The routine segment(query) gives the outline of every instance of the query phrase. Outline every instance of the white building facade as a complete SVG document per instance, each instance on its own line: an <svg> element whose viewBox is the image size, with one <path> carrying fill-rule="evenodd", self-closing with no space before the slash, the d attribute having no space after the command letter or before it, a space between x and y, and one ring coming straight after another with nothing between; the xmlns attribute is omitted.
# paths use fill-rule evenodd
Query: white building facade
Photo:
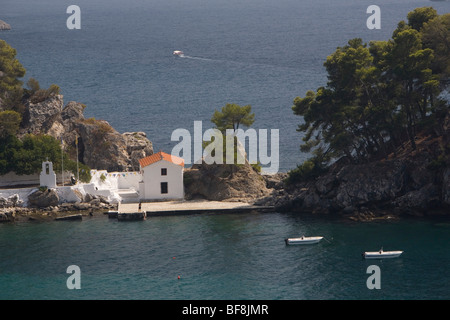
<svg viewBox="0 0 450 320"><path fill-rule="evenodd" d="M142 179L139 183L139 197L141 201L161 200L184 199L184 186L183 181L184 161L183 159L160 151L160 152L139 160L140 166L140 170Z"/></svg>

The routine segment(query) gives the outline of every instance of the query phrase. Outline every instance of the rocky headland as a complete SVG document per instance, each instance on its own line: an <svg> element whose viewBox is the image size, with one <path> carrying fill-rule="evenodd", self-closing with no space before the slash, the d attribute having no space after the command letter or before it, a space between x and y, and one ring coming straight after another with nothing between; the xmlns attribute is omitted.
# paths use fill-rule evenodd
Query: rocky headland
<svg viewBox="0 0 450 320"><path fill-rule="evenodd" d="M327 172L315 178L295 183L287 183L288 173L280 173L273 175L262 175L249 165L217 165L197 164L186 170L184 176L186 199L203 199L215 201L240 201L265 206L273 206L277 212L291 212L299 214L335 215L357 221L367 221L396 219L407 216L421 217L450 215L450 112L446 116L443 128L421 134L416 137L416 149L412 148L408 142L387 157L367 163L350 163L343 158L331 165Z"/></svg>
<svg viewBox="0 0 450 320"><path fill-rule="evenodd" d="M442 131L424 133L416 137L416 150L407 143L388 157L368 163L357 164L347 163L345 157L333 164L326 173L315 179L288 185L280 177L277 183L271 183L274 188L269 196L258 199L254 204L275 206L277 212L286 212L309 213L327 215L333 214L359 221L370 221L382 219L397 219L403 216L450 216L450 113L448 112Z"/></svg>
<svg viewBox="0 0 450 320"><path fill-rule="evenodd" d="M76 151L78 142L78 160L93 169L112 171L139 171L139 159L153 154L152 142L147 138L145 132L130 132L120 133L113 128L107 121L84 117L83 113L86 106L80 103L72 101L64 105L63 95L58 94L47 97L44 101L34 102L30 99L24 102L24 111L17 137L21 138L27 134L46 134L62 141L64 149L73 160L77 157ZM85 215L91 215L117 209L117 203L112 203L102 196L77 193L77 190L73 190L77 198L69 202L60 197L55 189L42 190L37 188L21 200L17 194L6 197L0 197L0 221L52 220L75 213Z"/></svg>
<svg viewBox="0 0 450 320"><path fill-rule="evenodd" d="M27 100L23 119L19 133L19 137L28 133L49 135L59 140L62 136L64 148L76 160L76 140L78 136L78 157L81 162L94 169L113 171L139 171L139 159L153 154L153 145L144 132L127 132L122 134L115 130L107 121L84 117L83 113L86 106L80 103L72 101L64 105L63 96L59 94L51 96L44 101L36 103Z"/></svg>
<svg viewBox="0 0 450 320"><path fill-rule="evenodd" d="M385 219L397 219L403 216L426 216L449 215L450 211L450 111L441 129L420 134L416 138L415 150L407 142L386 158L366 163L348 163L344 157L331 165L328 171L317 178L290 184L286 183L288 174L262 175L249 164L238 165L196 164L184 170L184 181L186 200L203 199L214 201L238 201L267 206L273 206L277 212L311 213L321 215L335 215L358 221L369 221ZM56 138L63 137L65 148L74 149L76 136L78 136L80 160L94 168L116 171L139 170L138 159L153 153L152 143L140 132L119 133L105 121L85 118L83 114L85 107L82 103L70 102L64 106L62 95L56 95L38 104L28 103L19 134L34 133L44 133ZM48 220L77 213L91 215L117 209L117 204L112 204L100 196L80 195L78 201L62 204L56 192L51 190L43 191L38 190L29 196L28 207L24 208L15 196L0 199L0 221Z"/></svg>
<svg viewBox="0 0 450 320"><path fill-rule="evenodd" d="M184 171L184 183L186 200L203 199L214 201L238 201L267 206L273 206L277 212L311 213L325 215L336 215L359 221L371 221L379 219L396 219L402 216L448 215L450 211L450 111L445 118L443 127L417 135L415 149L407 142L386 158L364 163L348 163L344 157L331 165L327 172L314 179L287 184L288 174L262 175L248 163L241 165L196 164ZM76 157L76 142L78 138L78 160L92 168L111 171L139 171L138 159L153 154L153 146L143 132L118 133L107 121L84 117L85 105L72 101L64 105L63 95L55 94L40 102L26 101L22 123L17 134L19 138L29 133L46 134L63 141L64 149L72 158ZM0 221L46 220L77 213L87 215L117 209L117 204L112 204L100 196L78 195L78 200L63 204L54 190L37 190L28 196L28 204L25 208L19 199L14 197L0 198Z"/></svg>

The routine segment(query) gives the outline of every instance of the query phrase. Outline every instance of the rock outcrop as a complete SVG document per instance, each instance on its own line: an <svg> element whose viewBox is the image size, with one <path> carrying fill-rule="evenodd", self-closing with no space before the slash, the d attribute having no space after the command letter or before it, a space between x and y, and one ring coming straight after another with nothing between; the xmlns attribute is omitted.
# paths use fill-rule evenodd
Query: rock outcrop
<svg viewBox="0 0 450 320"><path fill-rule="evenodd" d="M64 128L61 119L61 114L63 107L63 95L55 95L42 102L37 103L27 102L20 132L22 135L27 133L36 134L42 133L51 135L57 138L64 130Z"/></svg>
<svg viewBox="0 0 450 320"><path fill-rule="evenodd" d="M46 189L45 191L39 190L36 191L32 193L28 196L28 202L30 207L43 208L54 206L57 206L59 202L59 197L55 189Z"/></svg>
<svg viewBox="0 0 450 320"><path fill-rule="evenodd" d="M346 164L339 162L332 165L328 172L313 180L301 182L294 185L285 185L273 190L271 195L257 200L255 204L276 206L277 211L306 212L330 214L334 213L350 217L355 220L371 220L383 217L390 218L405 215L420 216L450 214L450 193L449 144L447 138L449 127L444 127L445 135L437 136L432 134L418 137L416 141L417 149L413 150L409 147L402 148L396 155L392 155L387 159L361 164Z"/></svg>
<svg viewBox="0 0 450 320"><path fill-rule="evenodd" d="M122 134L116 131L107 121L99 120L92 118L86 119L83 114L86 105L71 101L64 106L63 95L53 95L44 101L37 103L27 102L22 125L18 135L31 134L48 134L59 140L62 136L64 148L72 158L76 158L76 140L78 136L78 157L81 162L94 169L113 171L139 171L138 159L153 154L153 147L151 143L143 132L129 132Z"/></svg>
<svg viewBox="0 0 450 320"><path fill-rule="evenodd" d="M18 206L22 206L23 202L23 201L19 199L19 195L15 194L6 198L4 197L0 197L0 208L9 208Z"/></svg>
<svg viewBox="0 0 450 320"><path fill-rule="evenodd" d="M203 163L201 164L195 164L189 169L185 170L184 175L185 195L186 199L196 199L200 198L213 201L223 201L221 200L252 202L259 198L270 195L270 189L267 188L265 179L248 164L238 165L216 164L210 164Z"/></svg>
<svg viewBox="0 0 450 320"><path fill-rule="evenodd" d="M0 30L11 30L11 26L7 23L1 20L0 21Z"/></svg>
<svg viewBox="0 0 450 320"><path fill-rule="evenodd" d="M146 134L143 132L126 132L122 134L125 141L126 149L127 147L127 152L131 160L131 164L133 168L139 169L139 159L145 158L147 156L153 154L153 147L151 142L147 138Z"/></svg>

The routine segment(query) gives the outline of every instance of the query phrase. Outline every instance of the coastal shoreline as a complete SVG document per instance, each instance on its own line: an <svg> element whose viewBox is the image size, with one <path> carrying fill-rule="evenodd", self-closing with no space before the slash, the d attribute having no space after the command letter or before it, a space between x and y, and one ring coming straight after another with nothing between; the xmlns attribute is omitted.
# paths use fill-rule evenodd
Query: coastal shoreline
<svg viewBox="0 0 450 320"><path fill-rule="evenodd" d="M13 223L38 222L48 222L72 216L78 216L80 215L84 217L102 216L106 214L109 210L113 210L117 209L117 204L113 205L108 205L102 208L84 203L67 203L67 204L45 208L13 207L15 208L0 208L0 223Z"/></svg>
<svg viewBox="0 0 450 320"><path fill-rule="evenodd" d="M0 223L48 222L62 220L81 220L87 218L103 218L108 219L112 217L116 218L118 213L133 215L139 212L145 213L145 218L194 215L205 214L246 214L250 213L263 214L289 214L308 219L312 218L342 221L357 223L375 223L380 222L393 223L410 219L431 220L450 219L449 215L443 210L432 211L427 214L399 214L389 210L368 210L360 212L346 214L330 213L326 214L310 211L299 212L292 210L281 210L275 207L256 205L250 203L242 202L195 200L184 200L186 201L148 202L142 204L142 211L138 210L139 203L131 203L123 204L121 210L119 204L112 204L100 207L86 203L66 203L62 205L45 208L16 207L12 208L0 208ZM110 213L117 213L111 217Z"/></svg>

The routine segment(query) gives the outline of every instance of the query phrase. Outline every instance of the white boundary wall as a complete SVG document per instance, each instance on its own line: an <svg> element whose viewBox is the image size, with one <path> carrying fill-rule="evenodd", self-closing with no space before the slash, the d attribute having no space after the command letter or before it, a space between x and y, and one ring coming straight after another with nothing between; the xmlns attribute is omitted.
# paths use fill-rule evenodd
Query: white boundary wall
<svg viewBox="0 0 450 320"><path fill-rule="evenodd" d="M40 185L40 174L26 175L18 175L13 172L10 172L4 175L0 175L0 187L11 187L23 185ZM64 181L67 186L71 183L70 178L72 175L72 173L66 171L64 174ZM61 173L56 172L56 176L57 184L62 184L62 180Z"/></svg>

